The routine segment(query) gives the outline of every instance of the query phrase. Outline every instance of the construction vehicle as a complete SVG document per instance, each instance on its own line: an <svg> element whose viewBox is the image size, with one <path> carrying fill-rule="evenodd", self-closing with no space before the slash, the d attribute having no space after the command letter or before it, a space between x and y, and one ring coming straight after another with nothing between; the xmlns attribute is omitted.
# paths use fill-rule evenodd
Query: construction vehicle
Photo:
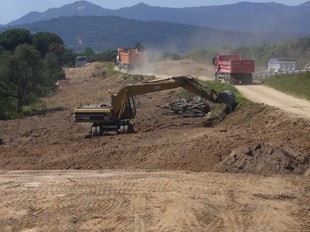
<svg viewBox="0 0 310 232"><path fill-rule="evenodd" d="M206 88L193 78L189 76L179 76L162 80L158 80L139 84L123 86L116 94L111 94L111 105L104 104L99 106L95 106L91 105L87 106L82 106L75 109L75 122L89 122L93 123L91 127L91 135L96 136L109 134L126 133L134 133L133 123L128 120L135 118L136 112L134 96L171 89L182 87L205 99L215 103L222 103L227 104L226 111L230 112L234 110L236 104L234 94L228 90L221 93L218 93L214 90Z"/></svg>
<svg viewBox="0 0 310 232"><path fill-rule="evenodd" d="M119 70L130 71L137 67L143 66L143 65L145 61L145 56L144 52L141 52L137 49L139 48L118 48L117 56L116 61L117 66Z"/></svg>
<svg viewBox="0 0 310 232"><path fill-rule="evenodd" d="M288 58L271 58L268 63L268 67L267 71L270 72L283 72L294 71L296 68L296 59Z"/></svg>
<svg viewBox="0 0 310 232"><path fill-rule="evenodd" d="M87 57L85 56L77 56L75 62L76 60L76 67L80 67L86 65L87 63Z"/></svg>
<svg viewBox="0 0 310 232"><path fill-rule="evenodd" d="M252 73L253 73L255 68L255 64L254 60L245 60L241 59L241 55L239 54L217 54L213 59L213 66L214 64L216 68L215 71L215 79L218 80L225 82L225 83L238 84L242 83L243 84L251 84L253 81Z"/></svg>

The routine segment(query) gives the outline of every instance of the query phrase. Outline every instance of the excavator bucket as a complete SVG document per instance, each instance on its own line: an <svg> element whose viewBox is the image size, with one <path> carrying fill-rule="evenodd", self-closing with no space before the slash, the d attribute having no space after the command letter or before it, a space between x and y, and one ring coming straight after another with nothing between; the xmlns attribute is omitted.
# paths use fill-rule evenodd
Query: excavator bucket
<svg viewBox="0 0 310 232"><path fill-rule="evenodd" d="M226 90L218 94L217 98L217 102L225 104L227 106L225 110L224 109L224 113L228 114L232 112L235 108L237 104L235 99L235 95L229 90Z"/></svg>

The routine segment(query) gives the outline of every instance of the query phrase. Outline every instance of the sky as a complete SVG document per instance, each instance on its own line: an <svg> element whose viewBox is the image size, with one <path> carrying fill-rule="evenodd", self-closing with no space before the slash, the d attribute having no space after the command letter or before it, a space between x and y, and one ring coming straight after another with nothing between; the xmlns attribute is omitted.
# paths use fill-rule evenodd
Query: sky
<svg viewBox="0 0 310 232"><path fill-rule="evenodd" d="M273 1L259 0L168 0L104 0L86 0L92 3L108 9L118 9L124 7L132 6L141 2L153 6L170 7L177 8L188 7L207 6L229 4L235 3L243 1L252 2L271 2ZM43 12L50 8L61 7L61 6L75 2L77 0L11 0L7 1L2 1L0 12L0 24L5 24L17 19L23 16L32 11ZM290 6L298 5L308 1L309 0L273 0L274 2L279 3Z"/></svg>

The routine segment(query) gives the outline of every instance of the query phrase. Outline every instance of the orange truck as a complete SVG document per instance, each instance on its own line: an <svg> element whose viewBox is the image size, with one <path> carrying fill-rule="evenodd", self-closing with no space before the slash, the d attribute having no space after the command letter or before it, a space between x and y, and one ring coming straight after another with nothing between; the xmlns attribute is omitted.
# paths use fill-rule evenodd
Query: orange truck
<svg viewBox="0 0 310 232"><path fill-rule="evenodd" d="M138 48L118 48L117 59L116 58L117 67L121 70L129 71L137 67L139 67L143 65L145 61L145 53L143 52L139 52Z"/></svg>
<svg viewBox="0 0 310 232"><path fill-rule="evenodd" d="M253 81L252 73L254 72L255 66L254 60L245 60L241 59L241 55L239 54L217 54L213 59L213 63L216 67L215 72L215 78L216 80L220 80L234 84L251 84Z"/></svg>

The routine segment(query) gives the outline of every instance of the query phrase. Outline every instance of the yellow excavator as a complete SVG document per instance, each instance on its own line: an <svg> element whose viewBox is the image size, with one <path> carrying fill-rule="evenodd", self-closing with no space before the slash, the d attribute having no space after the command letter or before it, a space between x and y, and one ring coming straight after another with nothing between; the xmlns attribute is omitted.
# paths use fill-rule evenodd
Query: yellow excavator
<svg viewBox="0 0 310 232"><path fill-rule="evenodd" d="M128 120L135 118L136 112L134 96L181 87L201 97L214 103L222 103L227 105L225 111L229 113L233 111L236 105L234 94L228 90L218 93L214 90L205 87L192 77L188 76L180 76L138 84L125 86L119 90L119 92L115 94L111 94L111 105L104 104L99 106L89 105L83 106L76 108L74 114L76 122L88 122L93 123L90 132L92 136L99 136L108 134L127 133L134 133L133 123Z"/></svg>

